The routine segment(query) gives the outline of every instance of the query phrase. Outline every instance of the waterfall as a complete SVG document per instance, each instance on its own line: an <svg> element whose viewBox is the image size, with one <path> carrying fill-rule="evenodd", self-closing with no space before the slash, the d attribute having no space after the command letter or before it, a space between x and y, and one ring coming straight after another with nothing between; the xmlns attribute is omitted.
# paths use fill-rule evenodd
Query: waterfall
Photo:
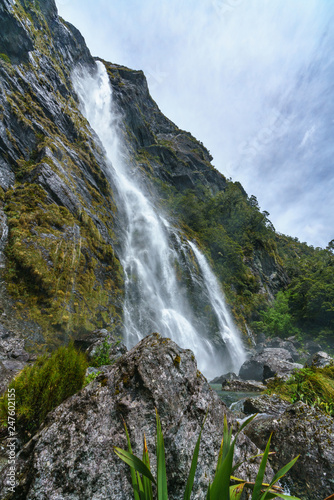
<svg viewBox="0 0 334 500"><path fill-rule="evenodd" d="M155 331L177 342L181 347L191 349L195 354L199 368L209 379L230 370L238 371L245 357L239 333L234 325L219 285L205 258L195 244L189 241L159 213L153 203L136 182L130 174L118 131L120 120L113 104L111 87L106 69L102 62L97 62L96 74L92 75L82 69L75 70L73 74L73 84L79 98L82 112L98 136L105 150L106 156L110 163L110 174L117 189L119 198L124 208L125 226L124 239L120 258L125 277L124 322L124 336L127 346L131 347L145 336Z"/></svg>
<svg viewBox="0 0 334 500"><path fill-rule="evenodd" d="M2 210L0 210L0 235L1 233L0 240L0 269L5 267L5 258L3 252L4 249L7 243L8 233L8 228L7 223L6 216Z"/></svg>
<svg viewBox="0 0 334 500"><path fill-rule="evenodd" d="M205 281L205 286L209 299L209 301L218 320L219 330L221 336L227 347L227 349L231 357L233 367L240 366L244 362L246 358L243 345L239 336L239 332L237 330L227 306L225 299L218 282L207 261L204 256L199 250L194 243L190 242L190 245L196 257Z"/></svg>

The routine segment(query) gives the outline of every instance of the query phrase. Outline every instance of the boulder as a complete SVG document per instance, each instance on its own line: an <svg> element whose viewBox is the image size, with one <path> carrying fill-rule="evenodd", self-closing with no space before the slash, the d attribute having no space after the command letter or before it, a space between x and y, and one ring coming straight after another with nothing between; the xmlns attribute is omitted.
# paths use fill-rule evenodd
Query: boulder
<svg viewBox="0 0 334 500"><path fill-rule="evenodd" d="M256 355L251 358L250 359L245 361L241 367L239 373L240 378L246 380L256 380L262 382L263 380L263 366L262 362L257 360Z"/></svg>
<svg viewBox="0 0 334 500"><path fill-rule="evenodd" d="M99 341L103 342L110 334L110 332L106 329L98 329L91 332L87 333L84 335L79 337L74 340L74 344L75 348L83 352L85 352L91 348L95 343Z"/></svg>
<svg viewBox="0 0 334 500"><path fill-rule="evenodd" d="M288 340L284 340L278 337L273 337L275 338L269 339L266 343L266 347L269 348L276 348L285 349L290 353L291 357L294 362L298 361L300 359L300 355L294 343L294 342Z"/></svg>
<svg viewBox="0 0 334 500"><path fill-rule="evenodd" d="M114 338L114 337L110 335L103 340L101 339L95 342L91 347L87 349L86 353L87 353L89 358L91 359L102 349L104 345L109 345L108 354L110 361L114 361L120 357L127 352L127 348L121 341Z"/></svg>
<svg viewBox="0 0 334 500"><path fill-rule="evenodd" d="M294 369L298 368L302 368L302 365L294 362L291 354L288 350L280 348L265 348L265 349L248 360L244 362L239 371L239 377L244 380L256 380L264 383L266 380L275 376L285 379L289 378Z"/></svg>
<svg viewBox="0 0 334 500"><path fill-rule="evenodd" d="M258 396L245 398L239 401L234 405L233 409L240 411L245 415L251 415L256 413L276 416L282 414L287 407L292 404L275 395L270 396L266 394L262 394L264 395Z"/></svg>
<svg viewBox="0 0 334 500"><path fill-rule="evenodd" d="M262 391L267 388L261 383L257 381L253 380L243 380L234 373L230 372L221 376L217 377L210 382L210 384L221 384L223 391L244 392L253 392Z"/></svg>
<svg viewBox="0 0 334 500"><path fill-rule="evenodd" d="M322 500L333 494L334 462L334 420L324 413L301 402L289 405L279 414L267 414L277 406L272 399L271 403L264 403L266 414L257 416L245 430L254 443L263 448L272 432L271 449L279 452L272 456L271 461L273 468L277 470L298 455L300 455L296 463L290 471L284 481L289 487L292 493L303 500ZM253 411L260 408L260 402L265 402L262 395L249 411Z"/></svg>
<svg viewBox="0 0 334 500"><path fill-rule="evenodd" d="M210 384L220 384L224 385L226 381L237 380L238 380L239 377L233 372L229 372L227 373L222 375L214 378L214 379L210 381Z"/></svg>
<svg viewBox="0 0 334 500"><path fill-rule="evenodd" d="M153 333L144 339L112 365L104 368L94 381L50 413L39 432L23 447L17 457L17 475L18 485L14 496L8 495L6 499L91 500L113 499L126 500L132 498L129 468L114 454L113 447L127 448L123 418L128 428L134 453L140 456L142 452L143 436L145 432L152 466L155 471L155 438L156 434L155 407L160 415L165 442L169 500L179 500L183 494L194 448L205 416L208 413L203 431L199 458L192 499L204 499L209 479L213 477L222 435L224 414L232 423L232 417L227 408L211 388L203 375L199 372L192 352L180 348L170 340ZM235 457L237 462L257 453L257 447L242 433L238 438ZM235 473L243 477L254 478L259 464L249 464ZM0 474L0 489L5 490L7 468Z"/></svg>
<svg viewBox="0 0 334 500"><path fill-rule="evenodd" d="M324 351L319 351L314 354L308 358L305 364L305 367L309 367L313 366L318 368L322 368L326 366L334 365L334 359Z"/></svg>
<svg viewBox="0 0 334 500"><path fill-rule="evenodd" d="M315 354L317 352L322 351L322 346L318 343L314 341L307 341L304 346L307 351L308 351L309 355Z"/></svg>
<svg viewBox="0 0 334 500"><path fill-rule="evenodd" d="M300 357L300 353L298 352L297 347L298 349L302 346L299 342L295 341L293 337L289 339L284 340L279 337L267 338L263 336L258 336L258 342L256 345L256 352L261 353L264 349L269 348L278 348L285 349L289 352L291 356L293 361L299 361Z"/></svg>
<svg viewBox="0 0 334 500"><path fill-rule="evenodd" d="M297 339L296 336L291 336L286 339L287 341L292 343L296 349L301 349L303 346L302 342Z"/></svg>
<svg viewBox="0 0 334 500"><path fill-rule="evenodd" d="M116 339L107 329L99 329L87 334L86 335L75 340L74 344L76 348L86 353L89 359L91 359L97 354L104 344L109 344L109 352L108 352L110 360L115 360L127 352L127 348L121 341Z"/></svg>
<svg viewBox="0 0 334 500"><path fill-rule="evenodd" d="M246 380L238 379L236 380L226 381L222 385L222 390L224 391L239 392L260 392L265 390L266 388L267 387L260 382L253 380Z"/></svg>
<svg viewBox="0 0 334 500"><path fill-rule="evenodd" d="M24 349L24 340L11 331L6 330L4 326L0 324L0 395L4 392L13 378L20 372L31 358L30 354Z"/></svg>

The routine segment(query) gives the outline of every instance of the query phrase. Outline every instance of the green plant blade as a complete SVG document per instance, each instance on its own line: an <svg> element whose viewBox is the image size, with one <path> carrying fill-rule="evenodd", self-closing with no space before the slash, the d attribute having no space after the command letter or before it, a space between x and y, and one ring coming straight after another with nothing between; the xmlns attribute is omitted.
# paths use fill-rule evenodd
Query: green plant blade
<svg viewBox="0 0 334 500"><path fill-rule="evenodd" d="M190 500L190 497L193 486L195 474L197 466L199 452L201 437L202 432L205 422L207 415L206 413L199 435L198 439L196 443L193 455L192 460L191 466L188 478L184 495L184 500Z"/></svg>
<svg viewBox="0 0 334 500"><path fill-rule="evenodd" d="M153 482L156 483L156 482L150 471L144 463L139 458L132 454L120 448L115 447L114 450L118 457L120 458L131 467L132 467L138 472L148 478Z"/></svg>
<svg viewBox="0 0 334 500"><path fill-rule="evenodd" d="M266 466L268 457L270 444L271 440L271 436L270 436L264 453L261 462L258 473L256 478L252 496L251 499L254 500L258 500L260 497L263 480Z"/></svg>
<svg viewBox="0 0 334 500"><path fill-rule="evenodd" d="M143 485L144 497L145 500L153 500L152 483L147 477L143 476L143 482L142 480ZM149 457L146 440L145 433L144 435L143 458L142 460L149 470L150 470L150 464Z"/></svg>
<svg viewBox="0 0 334 500"><path fill-rule="evenodd" d="M223 436L222 445L222 452L220 460L219 465L217 463L217 469L225 459L228 453L230 448L232 432L232 426L230 430L228 428L227 418L225 413L224 418Z"/></svg>
<svg viewBox="0 0 334 500"><path fill-rule="evenodd" d="M138 484L136 493L138 493L140 498L140 500L147 500L143 489L143 484L139 473L137 472L136 471L137 482Z"/></svg>
<svg viewBox="0 0 334 500"><path fill-rule="evenodd" d="M287 473L295 463L299 457L299 454L298 456L283 467L277 472L265 491L260 500L264 500L268 498L267 492L269 492L273 485Z"/></svg>
<svg viewBox="0 0 334 500"><path fill-rule="evenodd" d="M300 455L299 455L296 457L287 464L280 469L275 475L272 480L270 484L270 488L272 486L288 472L293 466L298 459Z"/></svg>
<svg viewBox="0 0 334 500"><path fill-rule="evenodd" d="M230 500L240 500L242 494L244 489L245 483L242 483L242 484L231 486L230 487Z"/></svg>
<svg viewBox="0 0 334 500"><path fill-rule="evenodd" d="M238 434L253 420L258 414L253 414L255 415L251 415L247 420L245 420L238 430L236 434L236 438Z"/></svg>
<svg viewBox="0 0 334 500"><path fill-rule="evenodd" d="M224 438L222 438L222 439L219 452L217 463L216 470L217 471L220 467L222 459L223 446Z"/></svg>
<svg viewBox="0 0 334 500"><path fill-rule="evenodd" d="M141 500L140 498L139 487L135 470L133 467L130 467L130 470L132 483L134 495L134 500ZM128 451L132 454L132 449L130 440L126 424L124 420L123 420L127 441L128 447Z"/></svg>
<svg viewBox="0 0 334 500"><path fill-rule="evenodd" d="M275 497L283 498L285 500L300 500L300 498L288 495L277 493L274 494L276 495L270 498L277 498ZM266 496L265 498L267 498Z"/></svg>
<svg viewBox="0 0 334 500"><path fill-rule="evenodd" d="M164 441L162 432L161 427L161 423L156 409L157 434L157 495L157 500L168 500L167 484L166 469L165 458Z"/></svg>
<svg viewBox="0 0 334 500"><path fill-rule="evenodd" d="M230 479L232 467L234 451L234 442L229 448L228 452L225 458L222 462L219 468L216 472L215 477L211 486L211 500L219 500L224 499L229 500L230 496L229 491Z"/></svg>

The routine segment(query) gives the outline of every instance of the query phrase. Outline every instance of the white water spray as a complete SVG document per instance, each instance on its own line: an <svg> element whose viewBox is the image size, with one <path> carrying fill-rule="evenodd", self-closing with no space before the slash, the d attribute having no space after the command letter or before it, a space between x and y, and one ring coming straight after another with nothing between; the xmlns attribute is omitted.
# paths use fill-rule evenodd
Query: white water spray
<svg viewBox="0 0 334 500"><path fill-rule="evenodd" d="M145 336L155 331L177 342L181 347L191 349L195 354L200 369L209 379L230 370L237 371L245 358L241 340L226 306L222 292L206 260L194 243L182 239L177 230L173 227L158 213L156 208L130 176L119 139L117 114L113 110L112 94L107 72L103 64L98 61L96 75L91 76L88 72L76 71L73 77L74 87L79 97L83 114L99 137L105 149L107 158L112 162L111 174L124 208L126 229L121 260L125 276L124 327L124 335L127 346L131 347ZM205 316L198 306L211 310ZM192 253L196 256L198 267L193 262Z"/></svg>
<svg viewBox="0 0 334 500"><path fill-rule="evenodd" d="M196 257L205 281L205 285L210 302L218 320L219 332L228 348L234 366L240 366L246 359L244 348L231 315L227 307L225 299L218 282L207 261L202 253L198 249L194 243L190 242L190 245Z"/></svg>

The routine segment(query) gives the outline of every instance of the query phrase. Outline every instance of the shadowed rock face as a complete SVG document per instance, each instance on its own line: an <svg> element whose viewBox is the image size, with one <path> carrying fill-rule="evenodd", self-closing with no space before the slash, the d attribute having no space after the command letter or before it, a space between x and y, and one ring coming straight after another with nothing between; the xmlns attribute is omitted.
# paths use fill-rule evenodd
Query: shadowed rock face
<svg viewBox="0 0 334 500"><path fill-rule="evenodd" d="M239 376L241 379L248 380L256 380L262 382L275 376L288 379L295 368L302 368L302 365L298 363L294 363L291 353L287 350L282 348L265 348L259 353L253 356L242 365L240 369Z"/></svg>
<svg viewBox="0 0 334 500"><path fill-rule="evenodd" d="M248 413L258 412L262 413L244 430L250 438L260 448L265 446L270 435L272 433L271 449L278 452L272 458L272 466L277 470L298 455L300 456L293 468L289 472L286 481L294 495L304 500L322 500L333 493L334 463L334 420L320 411L301 402L290 405L276 396L270 396L265 395L258 398L248 398L243 401L243 412Z"/></svg>
<svg viewBox="0 0 334 500"><path fill-rule="evenodd" d="M313 366L318 368L322 368L326 366L333 366L334 364L334 359L324 351L319 351L314 354L308 358L305 364L305 367L311 367Z"/></svg>
<svg viewBox="0 0 334 500"><path fill-rule="evenodd" d="M28 62L28 52L33 49L33 43L26 32L22 23L13 17L7 10L10 5L10 2L3 2L0 6L0 53L5 54L15 63Z"/></svg>
<svg viewBox="0 0 334 500"><path fill-rule="evenodd" d="M35 359L23 349L24 341L17 336L6 330L0 323L0 395L5 391L9 383L16 374L23 369L27 362Z"/></svg>
<svg viewBox="0 0 334 500"><path fill-rule="evenodd" d="M123 500L131 498L129 469L118 459L113 451L114 446L127 447L122 419L126 422L135 454L142 455L142 440L145 433L153 467L156 436L155 407L160 415L165 440L169 498L176 500L182 498L193 451L205 414L209 410L203 433L193 498L202 499L209 480L213 475L222 436L224 414L228 413L227 408L212 390L203 375L198 371L193 352L179 348L173 341L154 334L144 339L130 351L122 356L115 365L107 367L95 380L79 393L70 398L49 415L42 430L21 450L18 459L18 471L19 485L14 499L46 499L50 500L71 499L104 500L108 498ZM236 461L256 452L256 447L242 434L237 440ZM246 471L237 471L242 475L254 476L256 467L253 463ZM4 470L0 485L4 488Z"/></svg>

